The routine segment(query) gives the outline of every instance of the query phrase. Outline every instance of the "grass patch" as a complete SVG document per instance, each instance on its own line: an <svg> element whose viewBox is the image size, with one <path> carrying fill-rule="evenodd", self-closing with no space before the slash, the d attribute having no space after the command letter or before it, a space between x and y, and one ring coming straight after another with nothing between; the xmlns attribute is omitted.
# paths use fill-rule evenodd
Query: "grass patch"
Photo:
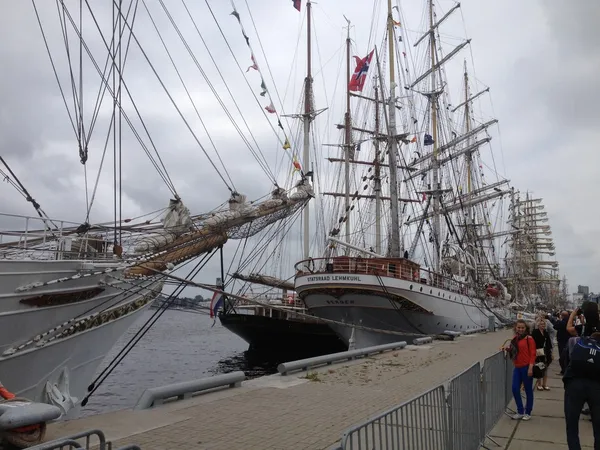
<svg viewBox="0 0 600 450"><path fill-rule="evenodd" d="M304 378L310 381L316 382L320 382L322 381L320 378L318 373L316 372L308 372Z"/></svg>

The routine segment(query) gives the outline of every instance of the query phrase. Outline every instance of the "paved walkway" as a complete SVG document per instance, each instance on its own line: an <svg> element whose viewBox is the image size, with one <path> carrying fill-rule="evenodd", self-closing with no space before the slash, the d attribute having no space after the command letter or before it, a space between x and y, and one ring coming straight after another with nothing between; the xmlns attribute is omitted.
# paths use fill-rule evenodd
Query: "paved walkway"
<svg viewBox="0 0 600 450"><path fill-rule="evenodd" d="M567 450L566 429L563 408L564 389L561 377L557 373L560 369L556 361L549 367L550 373L548 384L550 391L533 391L535 396L533 413L530 421L516 421L505 415L491 432L490 436L501 445L496 447L490 440L486 441L486 445L489 449L520 450ZM588 416L582 415L580 421L580 439L583 449L593 449L593 436L591 423ZM515 410L514 400L508 407Z"/></svg>
<svg viewBox="0 0 600 450"><path fill-rule="evenodd" d="M312 371L307 380L306 374L282 377L275 375L245 382L242 387L204 395L145 411L122 411L84 418L51 426L48 435L50 439L94 428L102 429L110 440L116 441L116 448L128 444L137 444L144 450L188 449L233 450L259 449L263 450L328 449L338 443L344 430L383 410L403 402L448 379L475 362L480 361L497 351L511 331L461 337L453 342L436 341L433 345L409 348L318 370Z"/></svg>

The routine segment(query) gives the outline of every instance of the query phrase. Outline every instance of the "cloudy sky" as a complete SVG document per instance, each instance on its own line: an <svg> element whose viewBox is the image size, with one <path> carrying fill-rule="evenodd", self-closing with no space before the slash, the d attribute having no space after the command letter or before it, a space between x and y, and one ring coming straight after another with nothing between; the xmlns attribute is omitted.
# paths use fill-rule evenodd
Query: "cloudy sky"
<svg viewBox="0 0 600 450"><path fill-rule="evenodd" d="M595 48L600 36L595 22L600 15L600 4L594 0L563 1L559 0L507 0L503 1L463 0L461 9L442 34L454 46L465 36L472 39L471 45L447 65L449 72L460 73L464 59L474 63L473 79L482 87L491 87L491 103L487 99L486 115L493 115L501 122L494 134L493 148L503 174L519 189L544 198L556 242L557 258L573 292L580 283L600 292L596 271L600 266L600 241L596 225L600 212L592 206L600 172L600 159L595 148L600 114L595 106L600 93L600 54ZM216 22L205 2L171 0L165 3L196 59L190 57L158 0L140 1L134 32L144 52L133 41L125 70L126 84L178 193L194 213L210 210L228 200L228 185L255 199L269 192L272 172L282 186L290 176L290 162L272 128L277 122L263 110L269 101L258 96L260 81L255 72L243 73L251 61L229 2L209 0ZM86 202L85 176L78 157L77 142L56 83L31 2L0 1L0 59L2 63L0 90L0 152L49 215L80 223L85 218ZM304 69L305 1L299 14L288 0L237 0L236 4L277 110L290 114L298 111ZM338 82L343 56L345 16L352 21L353 52L362 56L368 51L373 5L364 1L323 0L314 6L314 70L316 107L331 107L314 125L320 142L331 142L328 129L343 119L340 98L344 82ZM165 207L171 195L130 131L123 125L123 215L130 218ZM35 1L68 99L69 111L73 111L64 45L61 46L60 21L53 1ZM103 153L110 112L108 102L103 105L90 143L87 176L89 198ZM109 149L92 210L92 221L110 220L112 213L112 157ZM84 58L85 124L89 125L100 81L88 58ZM415 38L424 30L421 17L423 0L400 1L407 32ZM7 183L0 185L0 211L30 214L33 210ZM213 89L220 95L254 149L261 148L269 170L263 171L213 95ZM84 15L84 38L92 53L102 56L104 45L88 11ZM195 135L191 134L146 60L151 61ZM282 119L294 149L302 142L291 119ZM112 11L94 5L94 15L105 31ZM289 259L283 263L291 265L300 251L300 240L288 237ZM149 17L153 19L180 72L175 72ZM125 93L124 107L138 130L143 130ZM217 262L208 266L202 281L212 281L219 271ZM222 182L195 139L200 141L227 182ZM439 1L438 18L453 5L453 1ZM207 128L227 172L222 167L202 125ZM233 242L226 247L229 261L239 244ZM75 21L78 2L66 2ZM191 104L178 76L183 78L195 104ZM373 21L379 30L385 18L382 12ZM186 4L198 27L200 36L187 14ZM229 48L244 68L239 70ZM79 47L70 48L76 61ZM375 2L376 11L383 7L381 0Z"/></svg>

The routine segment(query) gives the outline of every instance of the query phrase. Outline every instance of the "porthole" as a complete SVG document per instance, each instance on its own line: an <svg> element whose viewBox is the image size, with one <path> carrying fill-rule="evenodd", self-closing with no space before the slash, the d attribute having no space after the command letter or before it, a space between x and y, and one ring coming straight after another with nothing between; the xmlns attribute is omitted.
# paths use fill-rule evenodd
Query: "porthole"
<svg viewBox="0 0 600 450"><path fill-rule="evenodd" d="M439 327L440 323L440 322L438 322L437 324Z"/></svg>
<svg viewBox="0 0 600 450"><path fill-rule="evenodd" d="M413 290L413 286L412 283L409 287L410 290Z"/></svg>
<svg viewBox="0 0 600 450"><path fill-rule="evenodd" d="M432 290L430 288L430 294L432 294Z"/></svg>
<svg viewBox="0 0 600 450"><path fill-rule="evenodd" d="M420 292L423 292L423 287L420 287Z"/></svg>

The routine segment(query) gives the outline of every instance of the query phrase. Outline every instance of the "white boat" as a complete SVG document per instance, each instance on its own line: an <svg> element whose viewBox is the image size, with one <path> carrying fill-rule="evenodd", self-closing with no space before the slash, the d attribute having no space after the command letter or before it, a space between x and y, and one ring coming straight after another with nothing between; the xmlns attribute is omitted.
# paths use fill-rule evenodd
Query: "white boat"
<svg viewBox="0 0 600 450"><path fill-rule="evenodd" d="M425 6L426 28L418 34L405 25L407 15L389 2L386 16L374 14L386 18L386 36L374 37L365 52L356 58L356 68L350 66L351 38L347 39L347 59L348 83L344 124L336 126L345 131L338 157L328 158L332 163L342 163L345 169L334 171L333 186L344 186L344 192L324 192L340 202L328 208L338 216L332 218L325 249L319 258L306 258L296 265L295 290L313 314L329 321L331 327L348 343L353 337L359 347L401 340L419 335L488 328L490 321L504 322L508 316L507 304L512 296L502 283L503 261L499 227L505 224L502 200L511 194L508 183L482 155L492 138L486 133L498 120L476 118L474 100L487 94L490 89L472 92L466 61L463 73L456 73L463 92L459 100L450 101L446 64L470 43L467 39L446 51L440 31L461 6L457 4L441 15L437 15L435 1L427 0ZM369 106L357 113L351 102L361 102ZM353 126L352 114L359 116L360 126ZM385 50L373 48L379 42L385 42Z"/></svg>
<svg viewBox="0 0 600 450"><path fill-rule="evenodd" d="M76 131L81 163L87 167L88 133L104 119L106 135L97 139L101 144L114 143L114 177L108 190L114 190L114 216L109 223L93 224L89 218L103 166L99 164L96 185L86 198L87 211L81 211L82 222L73 222L49 217L32 197L13 170L10 158L0 158L0 175L34 206L38 217L0 213L0 385L19 397L57 405L66 413L73 412L86 395L99 365L116 342L160 294L172 271L186 263L221 247L230 239L248 239L274 223L298 213L314 195L309 179L299 170L298 176L288 178L286 189L276 184L270 194L250 202L222 178L230 198L211 211L200 215L192 215L179 196L163 164L147 151L150 146L158 154L154 142L146 143L142 134L150 136L150 130L129 120L128 114L143 119L122 77L128 53L119 47L132 39L132 25L128 22L137 9L133 2L122 6L115 4L112 17L102 15L112 33L114 47L92 53L80 31L87 26L91 35L98 19L79 2L62 2L57 24L56 10L49 5L37 4L28 18L43 29L40 44L53 58L49 41L65 46L68 53L68 70L60 72L52 59L52 68L64 97L66 85L73 90L71 99L64 100ZM124 218L120 172L121 134L136 137L170 192L171 200L166 208L130 220ZM86 103L89 111L81 104L85 88L93 84L91 75L83 84L84 67L93 57L92 71L99 70L99 86L91 86L92 101ZM285 133L272 128L291 158L295 158ZM265 185L273 185L274 176L263 160L252 153L267 175ZM157 72L153 72L166 94L167 101L178 106ZM103 73L96 62L98 58L108 61ZM58 33L53 40L48 38L53 22ZM266 109L275 116L267 121L280 120L272 105ZM190 134L201 148L200 139L188 124ZM99 26L98 32L105 39L104 30ZM108 110L102 110L105 95ZM249 142L242 129L240 137ZM267 93L264 80L260 89ZM62 22L66 17L79 19ZM51 19L39 18L47 13Z"/></svg>
<svg viewBox="0 0 600 450"><path fill-rule="evenodd" d="M491 314L486 304L477 298L477 294L467 285L422 269L415 263L402 259L380 258L353 258L341 256L328 259L315 259L301 262L297 264L296 290L312 313L317 316L339 324L329 322L331 327L348 343L353 333L357 344L362 347L392 342L422 335L432 335L450 331L466 331L488 327ZM311 270L306 269L311 264Z"/></svg>

